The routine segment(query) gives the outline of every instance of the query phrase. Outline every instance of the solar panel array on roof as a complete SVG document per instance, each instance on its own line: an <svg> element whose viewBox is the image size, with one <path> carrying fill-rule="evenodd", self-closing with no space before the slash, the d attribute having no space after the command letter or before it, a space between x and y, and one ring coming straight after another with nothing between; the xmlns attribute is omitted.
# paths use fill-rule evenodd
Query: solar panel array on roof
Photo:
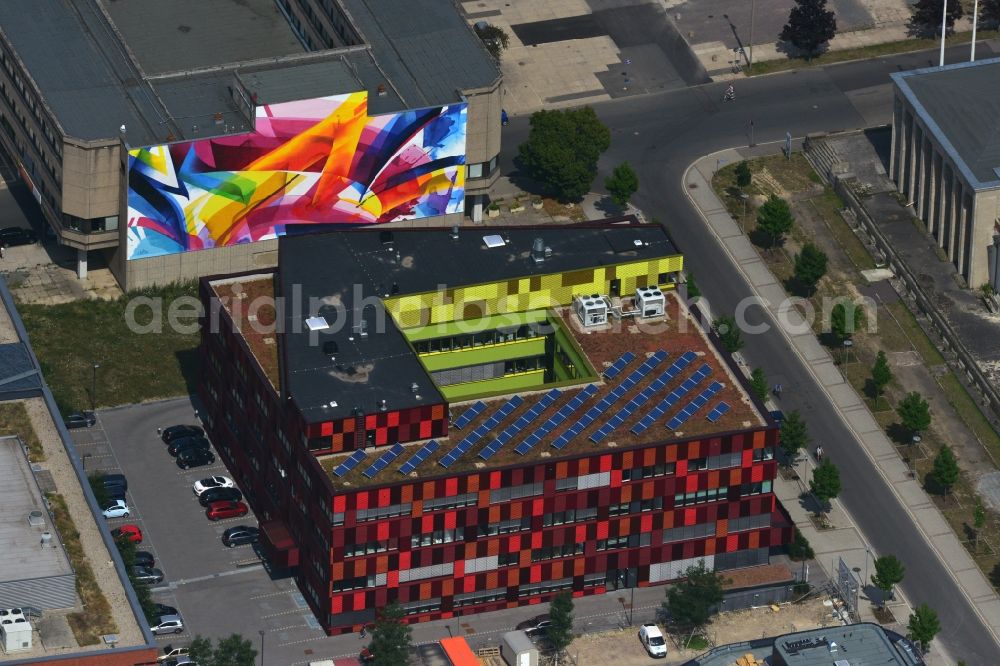
<svg viewBox="0 0 1000 666"><path fill-rule="evenodd" d="M533 421L561 395L561 391L557 389L552 389L516 421L499 434L496 439L483 449L478 456L484 460L488 460L506 443Z"/></svg>
<svg viewBox="0 0 1000 666"><path fill-rule="evenodd" d="M405 463L400 467L399 472L405 475L409 474L414 471L416 467L422 463L439 448L440 444L437 440L430 440Z"/></svg>
<svg viewBox="0 0 1000 666"><path fill-rule="evenodd" d="M462 429L482 413L486 407L486 403L479 401L474 404L454 421L452 425L459 430Z"/></svg>
<svg viewBox="0 0 1000 666"><path fill-rule="evenodd" d="M383 470L400 455L404 452L404 447L399 443L397 443L383 454L367 469L363 472L363 476L370 479Z"/></svg>
<svg viewBox="0 0 1000 666"><path fill-rule="evenodd" d="M714 382L698 395L670 420L666 427L671 430L676 430L689 418L708 402L710 398L723 388L723 384L719 382Z"/></svg>
<svg viewBox="0 0 1000 666"><path fill-rule="evenodd" d="M662 390L671 380L693 360L698 356L692 352L687 352L679 358L665 371L591 435L589 439L595 443L599 443L625 422L637 409L641 407L658 392Z"/></svg>
<svg viewBox="0 0 1000 666"><path fill-rule="evenodd" d="M652 370L666 359L667 355L666 351L658 350L651 355L642 365L631 373L596 405L588 410L580 419L558 437L551 445L559 451L610 408L616 401L620 399Z"/></svg>
<svg viewBox="0 0 1000 666"><path fill-rule="evenodd" d="M582 406L584 402L594 396L598 391L598 387L592 384L587 386L570 400L551 417L515 448L515 452L521 455L525 455L540 442L543 437L557 427Z"/></svg>
<svg viewBox="0 0 1000 666"><path fill-rule="evenodd" d="M714 407L707 416L707 420L714 423L731 409L730 405L723 400Z"/></svg>
<svg viewBox="0 0 1000 666"><path fill-rule="evenodd" d="M459 444L439 461L439 465L446 468L451 466L456 460L467 452L477 442L493 430L518 407L523 403L523 397L516 395L510 399L488 419L465 437Z"/></svg>
<svg viewBox="0 0 1000 666"><path fill-rule="evenodd" d="M333 472L334 476L341 477L354 469L366 456L365 450L357 450L346 460L337 467Z"/></svg>
<svg viewBox="0 0 1000 666"><path fill-rule="evenodd" d="M637 423L630 429L633 434L640 434L649 428L673 406L700 382L711 373L711 368L708 363L703 363L701 367L694 373L682 382L682 384L663 399ZM692 351L687 353L693 355Z"/></svg>
<svg viewBox="0 0 1000 666"><path fill-rule="evenodd" d="M609 380L613 379L635 358L635 354L630 351L626 351L623 355L604 371L603 375L605 379Z"/></svg>

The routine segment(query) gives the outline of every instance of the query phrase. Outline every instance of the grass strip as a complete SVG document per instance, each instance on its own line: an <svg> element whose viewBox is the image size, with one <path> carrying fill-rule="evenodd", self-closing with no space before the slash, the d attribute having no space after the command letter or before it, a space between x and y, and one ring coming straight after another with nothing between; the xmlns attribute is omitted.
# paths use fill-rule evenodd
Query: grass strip
<svg viewBox="0 0 1000 666"><path fill-rule="evenodd" d="M788 58L755 62L751 76L755 76L811 67L820 67L836 63L855 60L862 60L892 55L937 48L940 43L939 38L913 38L865 46L826 52L810 59ZM946 45L971 44L971 31L951 33L946 39ZM997 31L978 30L977 35L977 45L997 36Z"/></svg>
<svg viewBox="0 0 1000 666"><path fill-rule="evenodd" d="M964 423L970 428L989 451L993 457L994 461L1000 461L1000 436L992 426L961 382L954 374L950 372L938 378L939 384L944 391L948 401L956 411Z"/></svg>
<svg viewBox="0 0 1000 666"><path fill-rule="evenodd" d="M89 561L84 553L80 540L80 535L70 515L64 497L57 493L47 493L47 497L55 526L76 575L76 589L83 606L83 611L71 613L66 617L79 647L99 643L101 635L118 633L117 626L112 617L110 605L99 586Z"/></svg>

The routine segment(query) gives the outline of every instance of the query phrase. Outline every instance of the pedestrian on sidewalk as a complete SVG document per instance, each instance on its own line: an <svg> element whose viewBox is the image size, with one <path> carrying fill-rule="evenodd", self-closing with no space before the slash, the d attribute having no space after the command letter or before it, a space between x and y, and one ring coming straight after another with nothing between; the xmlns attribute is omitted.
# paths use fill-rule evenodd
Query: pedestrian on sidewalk
<svg viewBox="0 0 1000 666"><path fill-rule="evenodd" d="M782 390L782 386L779 384L775 384L773 388L773 392L775 396L775 397L780 398L781 396Z"/></svg>
<svg viewBox="0 0 1000 666"><path fill-rule="evenodd" d="M363 639L367 636L366 627L363 625L360 630L359 635L359 639Z"/></svg>
<svg viewBox="0 0 1000 666"><path fill-rule="evenodd" d="M823 459L824 455L824 451L822 445L816 447L815 454L816 459L817 463L821 463Z"/></svg>

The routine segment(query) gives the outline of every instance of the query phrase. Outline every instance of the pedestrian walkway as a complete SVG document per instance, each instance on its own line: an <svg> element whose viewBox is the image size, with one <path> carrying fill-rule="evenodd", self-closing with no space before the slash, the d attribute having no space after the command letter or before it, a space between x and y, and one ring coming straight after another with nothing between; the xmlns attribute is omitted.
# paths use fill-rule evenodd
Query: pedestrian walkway
<svg viewBox="0 0 1000 666"><path fill-rule="evenodd" d="M888 438L855 391L844 379L829 353L818 341L808 326L802 326L796 310L785 311L778 317L778 307L787 297L784 290L716 196L711 185L711 177L718 164L740 161L750 156L747 151L727 150L700 159L686 172L684 189L720 242L747 279L756 295L778 321L786 320L789 325L779 328L802 359L866 451L872 464L892 490L942 562L953 574L957 584L974 606L995 636L1000 635L1000 600L992 587L896 452ZM865 540L839 502L835 500L831 521L836 527L831 530L818 530L799 500L804 486L795 481L778 481L774 489L797 526L812 544L819 562L832 577L831 565L840 557L862 577L875 553L870 553ZM904 624L909 612L905 597L897 593L902 605L894 613ZM936 644L928 663L951 663ZM781 144L759 146L753 154L778 153ZM791 333L798 328L806 333Z"/></svg>

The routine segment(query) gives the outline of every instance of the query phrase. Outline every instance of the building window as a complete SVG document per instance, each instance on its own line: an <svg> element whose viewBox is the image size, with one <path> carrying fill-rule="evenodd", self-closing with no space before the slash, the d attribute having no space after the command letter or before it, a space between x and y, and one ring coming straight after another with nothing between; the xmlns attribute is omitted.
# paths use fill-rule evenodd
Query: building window
<svg viewBox="0 0 1000 666"><path fill-rule="evenodd" d="M412 511L412 503L403 503L405 504L392 505L384 507L365 509L358 509L356 512L356 521L361 522L371 520L375 520L404 515L409 515Z"/></svg>
<svg viewBox="0 0 1000 666"><path fill-rule="evenodd" d="M478 502L478 493L468 493L462 495L424 500L422 509L426 512L445 509L452 509L476 505Z"/></svg>
<svg viewBox="0 0 1000 666"><path fill-rule="evenodd" d="M498 567L516 566L519 565L520 559L520 553L515 551L510 553L502 553L498 555Z"/></svg>
<svg viewBox="0 0 1000 666"><path fill-rule="evenodd" d="M506 588L495 588L493 589L456 594L453 596L453 606L473 605L506 600Z"/></svg>
<svg viewBox="0 0 1000 666"><path fill-rule="evenodd" d="M531 555L532 562L571 556L582 554L584 550L584 543L574 543L561 546L546 547L538 549L532 550Z"/></svg>
<svg viewBox="0 0 1000 666"><path fill-rule="evenodd" d="M695 492L679 494L675 495L674 500L675 507L686 506L702 503L710 502L726 498L728 492L728 488L716 488L712 489L700 490Z"/></svg>
<svg viewBox="0 0 1000 666"><path fill-rule="evenodd" d="M435 598L434 599L411 601L400 605L407 615L435 612L440 610L441 606L441 598Z"/></svg>
<svg viewBox="0 0 1000 666"><path fill-rule="evenodd" d="M390 549L388 541L372 541L361 544L347 544L345 548L344 556L345 558L384 552Z"/></svg>
<svg viewBox="0 0 1000 666"><path fill-rule="evenodd" d="M622 481L634 481L643 479L668 475L674 475L676 467L675 463L663 463L654 465L622 470Z"/></svg>
<svg viewBox="0 0 1000 666"><path fill-rule="evenodd" d="M474 178L481 178L483 175L483 163L476 163L467 165L467 177L471 179Z"/></svg>
<svg viewBox="0 0 1000 666"><path fill-rule="evenodd" d="M449 530L440 530L411 536L411 547L415 548L420 547L450 543L461 540L463 531L459 529L453 529Z"/></svg>
<svg viewBox="0 0 1000 666"><path fill-rule="evenodd" d="M490 503L497 503L504 502L525 497L540 495L544 493L544 483L540 482L539 483L527 484L511 487L496 489L491 491L490 498Z"/></svg>
<svg viewBox="0 0 1000 666"><path fill-rule="evenodd" d="M597 517L597 508L572 509L562 512L556 512L543 515L542 526L547 527L569 523L580 522L593 519Z"/></svg>
<svg viewBox="0 0 1000 666"><path fill-rule="evenodd" d="M531 529L531 518L526 516L519 519L512 519L478 526L478 536L482 537L489 536L493 536Z"/></svg>
<svg viewBox="0 0 1000 666"><path fill-rule="evenodd" d="M563 579L551 581L545 581L537 583L530 583L521 585L518 592L519 596L530 596L554 592L563 589L571 588L573 584L573 578L563 578Z"/></svg>

